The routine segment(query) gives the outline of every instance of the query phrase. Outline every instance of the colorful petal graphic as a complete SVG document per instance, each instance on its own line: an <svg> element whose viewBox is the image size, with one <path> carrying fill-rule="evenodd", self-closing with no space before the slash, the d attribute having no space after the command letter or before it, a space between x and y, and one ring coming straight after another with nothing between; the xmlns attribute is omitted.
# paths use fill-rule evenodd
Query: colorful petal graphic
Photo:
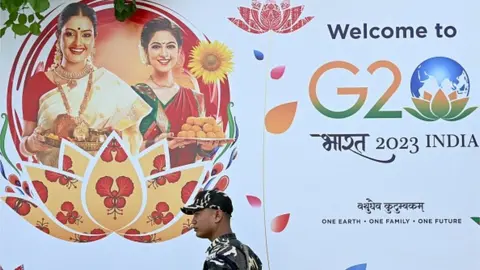
<svg viewBox="0 0 480 270"><path fill-rule="evenodd" d="M347 270L365 270L367 269L367 265L365 262L364 264L360 264L352 266L346 269Z"/></svg>
<svg viewBox="0 0 480 270"><path fill-rule="evenodd" d="M304 6L299 6L291 7L289 0L283 0L279 6L275 1L265 1L265 3L261 3L257 0L252 0L251 8L243 7L238 7L241 18L228 18L231 22L244 31L255 34L262 34L271 31L282 34L291 33L301 28L313 19L313 16L309 16L304 18L300 18L304 8Z"/></svg>
<svg viewBox="0 0 480 270"><path fill-rule="evenodd" d="M264 59L264 55L261 51L255 50L254 51L254 55L257 60L262 60Z"/></svg>
<svg viewBox="0 0 480 270"><path fill-rule="evenodd" d="M480 217L471 217L472 220L476 223L480 225Z"/></svg>
<svg viewBox="0 0 480 270"><path fill-rule="evenodd" d="M298 102L292 102L284 104L275 107L268 112L265 117L265 127L268 132L275 134L280 134L285 132L289 129L293 122L296 112Z"/></svg>
<svg viewBox="0 0 480 270"><path fill-rule="evenodd" d="M223 176L222 176L216 184L214 188L220 191L225 191L227 188L229 184L229 177L225 175Z"/></svg>
<svg viewBox="0 0 480 270"><path fill-rule="evenodd" d="M288 214L283 214L274 218L272 221L271 226L271 230L274 232L278 233L283 231L289 223L290 213L286 213Z"/></svg>
<svg viewBox="0 0 480 270"><path fill-rule="evenodd" d="M285 69L286 67L282 65L283 66L278 66L272 69L270 74L272 79L278 80L279 79L284 75Z"/></svg>
<svg viewBox="0 0 480 270"><path fill-rule="evenodd" d="M262 202L261 201L258 197L250 195L246 195L247 200L252 207L257 208L261 207Z"/></svg>

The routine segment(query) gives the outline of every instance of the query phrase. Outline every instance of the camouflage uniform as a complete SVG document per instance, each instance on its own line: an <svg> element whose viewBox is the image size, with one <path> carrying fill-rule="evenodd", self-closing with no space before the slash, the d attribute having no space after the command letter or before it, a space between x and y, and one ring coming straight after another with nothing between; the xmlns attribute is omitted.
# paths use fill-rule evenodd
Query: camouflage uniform
<svg viewBox="0 0 480 270"><path fill-rule="evenodd" d="M220 270L224 269L235 270L262 270L262 263L258 257L248 246L243 244L236 238L235 234L231 233L219 237L213 241L207 251L207 257L202 270Z"/></svg>
<svg viewBox="0 0 480 270"><path fill-rule="evenodd" d="M207 257L204 263L203 270L262 270L262 265L261 261L255 253L246 245L241 243L236 237L234 233L230 233L221 236L213 240L210 246L207 250ZM224 211L227 215L231 215L233 211L233 205L231 199L224 193L216 190L200 191L191 205L181 208L182 212L188 215L192 215L197 211L207 208Z"/></svg>

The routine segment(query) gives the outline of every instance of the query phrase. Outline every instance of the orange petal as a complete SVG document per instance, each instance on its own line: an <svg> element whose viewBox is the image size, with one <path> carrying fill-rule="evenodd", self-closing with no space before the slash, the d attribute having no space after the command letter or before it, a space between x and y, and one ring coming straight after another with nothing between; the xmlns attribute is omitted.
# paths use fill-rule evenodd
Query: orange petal
<svg viewBox="0 0 480 270"><path fill-rule="evenodd" d="M225 191L227 188L229 184L229 177L227 176L222 176L218 182L216 184L214 188L220 191Z"/></svg>
<svg viewBox="0 0 480 270"><path fill-rule="evenodd" d="M258 197L250 195L246 195L246 197L249 203L252 207L256 208L260 207L262 203L260 199Z"/></svg>
<svg viewBox="0 0 480 270"><path fill-rule="evenodd" d="M279 134L283 133L289 129L293 122L296 112L298 102L289 102L291 103L286 103L275 107L268 112L265 117L265 126L268 132L275 134Z"/></svg>
<svg viewBox="0 0 480 270"><path fill-rule="evenodd" d="M432 94L427 91L424 91L424 99L428 101L431 101L432 97L433 97Z"/></svg>
<svg viewBox="0 0 480 270"><path fill-rule="evenodd" d="M290 215L289 213L275 217L272 221L271 226L271 230L274 232L278 233L283 231L286 227L287 226L289 221Z"/></svg>
<svg viewBox="0 0 480 270"><path fill-rule="evenodd" d="M457 99L458 97L457 93L458 92L455 91L451 92L448 96L449 100L450 100L452 101Z"/></svg>

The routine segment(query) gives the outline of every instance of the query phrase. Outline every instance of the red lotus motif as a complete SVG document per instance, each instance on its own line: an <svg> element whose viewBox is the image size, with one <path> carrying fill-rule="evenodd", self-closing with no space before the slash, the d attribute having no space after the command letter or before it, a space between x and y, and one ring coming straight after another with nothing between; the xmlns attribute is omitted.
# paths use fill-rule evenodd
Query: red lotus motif
<svg viewBox="0 0 480 270"><path fill-rule="evenodd" d="M63 162L56 168L25 162L21 166L22 174L9 176L6 189L7 195L0 198L19 215L40 231L63 240L78 243L93 242L107 237L112 234L117 234L129 240L142 243L153 243L170 240L191 230L191 217L181 214L180 208L195 196L201 188L201 184L207 169L204 163L193 164L184 168L170 168L166 159L169 150L167 144L155 145L146 155L131 156L116 134L112 134L105 142L105 148L92 158L86 158L85 154L66 144L61 149L59 155L63 157ZM220 160L210 171L214 178L226 169ZM20 180L27 176L33 181L27 182Z"/></svg>
<svg viewBox="0 0 480 270"><path fill-rule="evenodd" d="M262 34L271 31L278 33L284 34L293 32L301 28L313 19L314 17L310 16L300 19L304 6L290 7L290 0L283 0L279 6L275 0L268 0L263 4L256 0L252 0L252 8L242 7L238 7L242 19L228 18L228 19L241 29L250 33L257 34Z"/></svg>

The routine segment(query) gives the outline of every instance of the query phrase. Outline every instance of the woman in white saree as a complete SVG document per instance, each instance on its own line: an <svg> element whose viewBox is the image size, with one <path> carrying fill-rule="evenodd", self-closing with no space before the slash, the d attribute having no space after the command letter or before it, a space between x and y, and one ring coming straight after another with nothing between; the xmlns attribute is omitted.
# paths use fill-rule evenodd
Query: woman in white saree
<svg viewBox="0 0 480 270"><path fill-rule="evenodd" d="M85 128L94 129L111 129L121 133L122 138L132 154L138 153L142 142L142 136L139 130L139 123L151 110L150 106L131 90L130 86L115 75L104 68L98 68L94 67L91 59L94 52L95 40L97 33L97 20L95 11L90 7L82 3L71 3L65 7L58 19L57 38L57 47L54 63L47 72L36 73L27 83L23 95L23 117L25 121L20 149L23 155L28 156L34 155L42 164L57 167L58 161L59 149L45 144L41 133L46 130L54 131L57 136L65 138L74 136L78 137Z"/></svg>

